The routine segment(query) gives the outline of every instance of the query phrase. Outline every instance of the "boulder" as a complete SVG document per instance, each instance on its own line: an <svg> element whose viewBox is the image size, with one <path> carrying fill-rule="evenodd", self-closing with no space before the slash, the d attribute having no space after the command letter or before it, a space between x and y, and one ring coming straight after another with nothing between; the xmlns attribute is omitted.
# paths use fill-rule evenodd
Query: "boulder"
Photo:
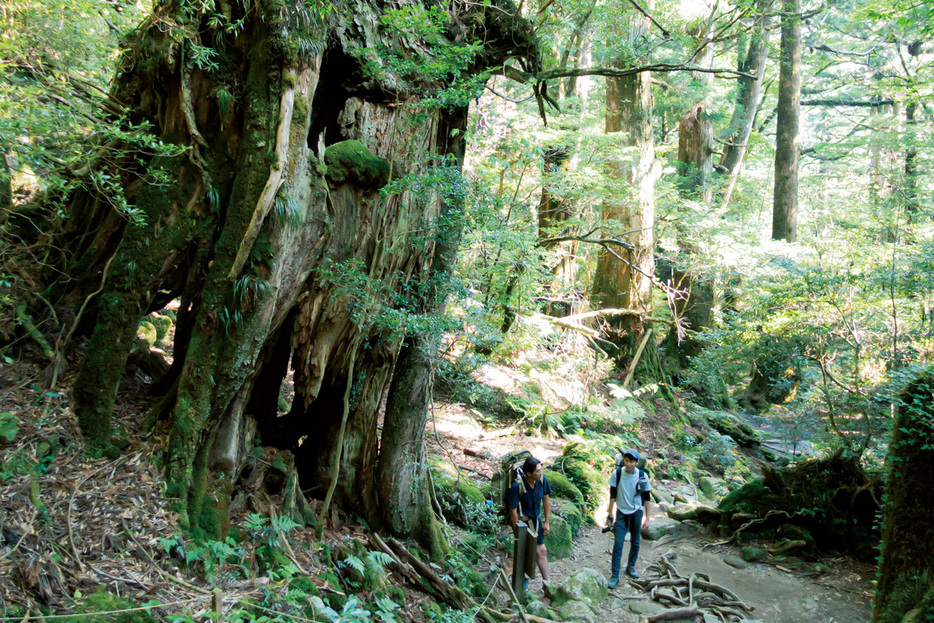
<svg viewBox="0 0 934 623"><path fill-rule="evenodd" d="M677 521L682 521L696 518L696 505L692 504L679 503L667 509L667 516Z"/></svg>
<svg viewBox="0 0 934 623"><path fill-rule="evenodd" d="M560 497L551 496L551 501L552 517L556 514L562 517L568 523L572 536L576 536L578 533L583 520L580 507L571 501Z"/></svg>
<svg viewBox="0 0 934 623"><path fill-rule="evenodd" d="M691 520L696 520L702 522L709 522L718 521L721 515L720 511L712 506L695 502L687 504L679 504L673 507L667 508L667 513L670 518L680 521Z"/></svg>
<svg viewBox="0 0 934 623"><path fill-rule="evenodd" d="M544 473L551 487L553 496L564 498L579 506L584 506L584 497L579 488L571 482L569 478L562 473L547 469Z"/></svg>
<svg viewBox="0 0 934 623"><path fill-rule="evenodd" d="M744 561L749 562L759 562L765 560L769 553L764 549L752 546L744 546L741 550L741 556Z"/></svg>
<svg viewBox="0 0 934 623"><path fill-rule="evenodd" d="M651 494L653 499L656 503L665 502L669 504L673 504L674 500L671 494L664 490L656 488L652 490Z"/></svg>
<svg viewBox="0 0 934 623"><path fill-rule="evenodd" d="M744 561L742 557L734 555L727 555L723 560L726 564L737 569L744 569L748 567L748 563Z"/></svg>
<svg viewBox="0 0 934 623"><path fill-rule="evenodd" d="M700 479L699 484L699 488L706 496L712 500L718 500L723 498L729 493L729 489L726 483L722 480L709 476L705 476Z"/></svg>
<svg viewBox="0 0 934 623"><path fill-rule="evenodd" d="M652 541L657 540L670 533L674 530L676 523L667 517L661 517L655 516L649 523L649 528L642 531L644 539Z"/></svg>
<svg viewBox="0 0 934 623"><path fill-rule="evenodd" d="M576 572L564 580L561 584L552 587L551 591L552 597L552 606L559 606L572 601L582 601L595 611L599 603L608 596L609 592L606 578L599 572L593 569L586 568Z"/></svg>
<svg viewBox="0 0 934 623"><path fill-rule="evenodd" d="M525 607L526 612L535 616L550 619L553 617L553 611L548 608L545 603L536 599L532 599Z"/></svg>
<svg viewBox="0 0 934 623"><path fill-rule="evenodd" d="M594 610L585 602L577 600L571 600L561 605L558 612L559 616L562 621L576 621L582 623L596 623L596 618Z"/></svg>
<svg viewBox="0 0 934 623"><path fill-rule="evenodd" d="M548 556L549 560L557 560L569 557L573 550L571 530L568 522L559 515L552 513L549 521L550 527L549 533L545 538L545 544L548 551Z"/></svg>

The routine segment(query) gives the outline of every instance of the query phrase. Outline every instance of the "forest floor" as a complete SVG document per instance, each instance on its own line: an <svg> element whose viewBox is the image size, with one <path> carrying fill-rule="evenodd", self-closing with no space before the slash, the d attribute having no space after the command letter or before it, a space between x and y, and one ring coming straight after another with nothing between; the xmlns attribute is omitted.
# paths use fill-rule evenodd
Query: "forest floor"
<svg viewBox="0 0 934 623"><path fill-rule="evenodd" d="M20 462L38 467L27 475L4 474L0 495L0 604L21 604L35 596L55 607L68 608L71 594L92 592L102 583L137 601L153 598L164 604L200 604L206 600L211 586L196 577L180 578L164 547L179 534L175 518L164 498L156 454L160 440L137 430L146 405L139 402L139 383L122 383L116 420L124 429L128 446L116 461L84 459L74 416L68 407L68 377L59 392L50 396L39 389L43 381L32 366L5 366L0 375L0 411L17 414L20 430L15 443L0 447L0 462L7 471ZM874 568L843 557L822 560L832 571L815 577L786 572L771 564L754 563L740 570L725 564L724 558L737 552L733 546L716 545L717 538L698 526L685 522L674 532L657 541L644 540L638 568L643 569L665 554L683 575L705 573L755 608L748 617L771 623L860 623L869 622ZM461 405L440 401L432 411L427 430L431 453L446 457L482 485L493 473L496 458L516 449L527 449L547 464L559 458L567 441L558 437L528 435L522 422L509 422ZM586 524L574 541L574 553L568 558L551 562L553 581L559 582L581 568L592 568L608 577L612 536ZM646 594L625 580L601 605L597 620L636 623L639 611L651 606ZM777 450L787 450L787 441L799 435L797 450L809 450L806 435L776 420L746 418L766 434ZM649 450L665 445L665 414L642 421L639 446ZM225 586L226 598L235 601L260 591L264 577ZM583 384L551 382L548 390L559 401L580 400ZM312 531L297 528L292 539L307 546L295 553L308 571L316 564L307 550ZM348 524L324 535L328 540L367 536L361 528ZM487 571L508 566L502 552L490 551L477 570ZM484 383L496 386L494 375L503 383L516 369L486 369ZM426 597L408 590L406 611L419 620L417 604ZM655 486L685 492L692 488L687 483L660 481ZM534 598L543 594L540 578L530 586ZM652 522L673 522L656 510ZM500 603L507 603L506 594L499 594Z"/></svg>

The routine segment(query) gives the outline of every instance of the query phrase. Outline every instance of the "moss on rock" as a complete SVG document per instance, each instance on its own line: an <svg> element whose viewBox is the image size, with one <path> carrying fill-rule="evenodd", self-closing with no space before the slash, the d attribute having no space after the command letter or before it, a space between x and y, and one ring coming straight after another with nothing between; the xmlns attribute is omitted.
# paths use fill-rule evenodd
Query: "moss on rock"
<svg viewBox="0 0 934 623"><path fill-rule="evenodd" d="M485 507L486 501L483 492L470 479L463 475L458 476L446 461L440 459L431 463L429 467L430 471L440 503L445 510L452 512L452 520L458 525L465 528L471 527L469 518L473 515L477 506ZM469 509L471 505L475 509Z"/></svg>
<svg viewBox="0 0 934 623"><path fill-rule="evenodd" d="M573 551L572 534L571 529L567 521L559 515L552 514L550 518L550 529L549 533L545 538L545 544L548 551L548 556L549 560L557 560L569 557Z"/></svg>
<svg viewBox="0 0 934 623"><path fill-rule="evenodd" d="M361 142L357 140L347 140L335 144L328 147L325 152L325 163L327 167L327 177L338 183L350 183L372 188L377 188L384 185L389 181L391 173L391 166L389 162L375 155Z"/></svg>
<svg viewBox="0 0 934 623"><path fill-rule="evenodd" d="M585 500L583 495L578 487L572 483L570 479L565 474L552 470L548 470L543 473L552 488L553 495L565 498L577 505L583 505Z"/></svg>
<svg viewBox="0 0 934 623"><path fill-rule="evenodd" d="M572 536L576 536L578 533L583 520L581 510L573 501L552 495L552 512L553 516L556 514L564 519L567 523L570 529Z"/></svg>

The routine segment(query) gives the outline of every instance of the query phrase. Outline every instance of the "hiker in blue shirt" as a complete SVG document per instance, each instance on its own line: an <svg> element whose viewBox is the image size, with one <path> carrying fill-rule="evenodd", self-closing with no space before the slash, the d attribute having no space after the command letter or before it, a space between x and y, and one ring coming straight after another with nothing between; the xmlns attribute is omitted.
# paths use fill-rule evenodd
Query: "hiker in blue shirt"
<svg viewBox="0 0 934 623"><path fill-rule="evenodd" d="M650 497L651 485L645 471L637 467L640 458L637 449L628 449L623 453L622 462L611 474L609 481L610 495L607 520L609 526L614 524L613 509L616 505L614 544L611 560L611 578L608 585L611 590L619 584L622 551L626 533L630 533L630 548L626 573L633 578L638 578L639 574L635 569L641 542L641 529L649 527L650 513Z"/></svg>
<svg viewBox="0 0 934 623"><path fill-rule="evenodd" d="M537 564L544 582L549 583L549 575L546 546L544 544L544 537L549 533L550 499L551 488L547 480L543 475L543 466L536 458L528 457L522 465L522 477L510 487L508 501L510 522L514 531L518 530L518 522L520 518L528 524L530 531L534 532L537 538L536 557Z"/></svg>

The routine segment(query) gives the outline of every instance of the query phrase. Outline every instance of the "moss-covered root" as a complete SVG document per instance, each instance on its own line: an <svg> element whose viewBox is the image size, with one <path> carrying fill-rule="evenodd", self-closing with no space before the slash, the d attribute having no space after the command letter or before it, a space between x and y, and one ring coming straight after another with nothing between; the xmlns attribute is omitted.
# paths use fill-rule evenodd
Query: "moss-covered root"
<svg viewBox="0 0 934 623"><path fill-rule="evenodd" d="M934 558L930 554L934 549L934 512L930 503L924 503L930 494L930 483L934 481L934 369L930 369L918 377L903 393L898 417L894 425L887 461L889 467L883 516L882 551L872 623L911 623L934 620Z"/></svg>

